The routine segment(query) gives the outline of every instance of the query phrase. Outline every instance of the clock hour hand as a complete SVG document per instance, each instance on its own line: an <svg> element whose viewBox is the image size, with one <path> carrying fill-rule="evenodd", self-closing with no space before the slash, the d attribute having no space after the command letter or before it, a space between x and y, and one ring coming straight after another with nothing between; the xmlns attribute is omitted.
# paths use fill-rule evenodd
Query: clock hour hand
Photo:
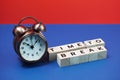
<svg viewBox="0 0 120 80"><path fill-rule="evenodd" d="M22 44L26 44L27 46L31 46L31 45L25 42Z"/></svg>

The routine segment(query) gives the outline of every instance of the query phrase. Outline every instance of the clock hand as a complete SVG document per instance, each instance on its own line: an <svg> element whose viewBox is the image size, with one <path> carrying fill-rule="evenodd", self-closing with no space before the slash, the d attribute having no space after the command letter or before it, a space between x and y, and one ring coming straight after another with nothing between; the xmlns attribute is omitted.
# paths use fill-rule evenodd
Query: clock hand
<svg viewBox="0 0 120 80"><path fill-rule="evenodd" d="M31 45L33 45L32 39L32 35L31 38Z"/></svg>
<svg viewBox="0 0 120 80"><path fill-rule="evenodd" d="M25 42L22 44L26 44L27 46L31 46L31 45Z"/></svg>
<svg viewBox="0 0 120 80"><path fill-rule="evenodd" d="M34 44L35 47L35 44L40 40L38 39L37 39Z"/></svg>

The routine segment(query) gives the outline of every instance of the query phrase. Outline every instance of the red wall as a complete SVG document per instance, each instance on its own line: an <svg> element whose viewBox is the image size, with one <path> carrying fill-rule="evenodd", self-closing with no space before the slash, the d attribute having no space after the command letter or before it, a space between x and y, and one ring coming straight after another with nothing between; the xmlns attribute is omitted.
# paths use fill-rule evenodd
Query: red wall
<svg viewBox="0 0 120 80"><path fill-rule="evenodd" d="M44 23L51 23L55 24L59 23L68 24L66 23L73 24L73 23L80 24L78 23L87 24L107 24L119 24L120 22L120 0L1 0L0 3L0 23L6 24L7 23L17 23L20 18L27 16L33 16L40 20Z"/></svg>

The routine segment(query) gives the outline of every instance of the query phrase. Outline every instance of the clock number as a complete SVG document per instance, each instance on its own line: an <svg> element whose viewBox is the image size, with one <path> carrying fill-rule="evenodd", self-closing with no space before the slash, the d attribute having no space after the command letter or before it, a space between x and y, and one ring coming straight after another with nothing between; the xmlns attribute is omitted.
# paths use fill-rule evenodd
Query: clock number
<svg viewBox="0 0 120 80"><path fill-rule="evenodd" d="M41 51L41 48L38 50Z"/></svg>
<svg viewBox="0 0 120 80"><path fill-rule="evenodd" d="M23 45L25 45L25 42L23 42Z"/></svg>
<svg viewBox="0 0 120 80"><path fill-rule="evenodd" d="M31 55L34 56L34 54Z"/></svg>
<svg viewBox="0 0 120 80"><path fill-rule="evenodd" d="M29 56L29 53L26 54Z"/></svg>
<svg viewBox="0 0 120 80"><path fill-rule="evenodd" d="M25 40L28 41L28 39Z"/></svg>
<svg viewBox="0 0 120 80"><path fill-rule="evenodd" d="M35 53L38 55L38 52Z"/></svg>
<svg viewBox="0 0 120 80"><path fill-rule="evenodd" d="M23 51L24 54L27 52Z"/></svg>
<svg viewBox="0 0 120 80"><path fill-rule="evenodd" d="M21 49L24 49L24 47L21 47Z"/></svg>
<svg viewBox="0 0 120 80"><path fill-rule="evenodd" d="M42 44L39 45L42 46Z"/></svg>

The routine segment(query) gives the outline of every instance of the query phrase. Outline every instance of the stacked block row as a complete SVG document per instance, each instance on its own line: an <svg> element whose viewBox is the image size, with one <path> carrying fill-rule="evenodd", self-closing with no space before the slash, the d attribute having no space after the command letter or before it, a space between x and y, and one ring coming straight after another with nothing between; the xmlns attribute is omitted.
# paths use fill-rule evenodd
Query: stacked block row
<svg viewBox="0 0 120 80"><path fill-rule="evenodd" d="M49 55L49 60L52 61L57 59L57 61L60 67L71 65L75 64L79 64L81 63L93 61L103 59L107 57L107 49L103 46L105 46L105 42L100 38L97 39L89 40L82 42L78 42L64 45L53 47L52 47L48 49Z"/></svg>
<svg viewBox="0 0 120 80"><path fill-rule="evenodd" d="M95 61L96 60L105 59L107 56L107 49L103 46L95 46L97 47L92 47L84 49L77 50L65 52L58 54L57 55L57 62L61 68L62 67L71 65L78 64L88 62Z"/></svg>

